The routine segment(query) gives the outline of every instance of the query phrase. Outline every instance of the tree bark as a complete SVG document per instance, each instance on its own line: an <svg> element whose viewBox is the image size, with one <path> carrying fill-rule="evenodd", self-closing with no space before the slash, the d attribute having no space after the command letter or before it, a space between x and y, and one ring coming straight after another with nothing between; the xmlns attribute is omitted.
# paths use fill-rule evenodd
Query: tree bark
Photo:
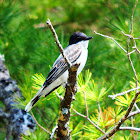
<svg viewBox="0 0 140 140"><path fill-rule="evenodd" d="M17 85L16 81L11 79L9 72L6 68L4 64L4 56L2 55L0 55L0 99L3 103L5 106L5 108L0 107L0 117L1 121L5 123L5 119L8 122L7 131L6 135L5 140L10 140L10 136L12 135L14 137L12 138L16 140L20 139L20 135L23 134L27 135L27 133L30 129L32 131L34 130L36 126L35 122L30 114L26 113L23 109L19 109L18 106L18 102L16 102L16 97L22 97L21 91Z"/></svg>

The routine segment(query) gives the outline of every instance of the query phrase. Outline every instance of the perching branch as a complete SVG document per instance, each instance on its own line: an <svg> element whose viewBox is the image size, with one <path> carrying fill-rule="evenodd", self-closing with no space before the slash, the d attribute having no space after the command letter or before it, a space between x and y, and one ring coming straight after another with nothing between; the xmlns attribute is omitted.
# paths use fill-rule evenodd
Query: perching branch
<svg viewBox="0 0 140 140"><path fill-rule="evenodd" d="M65 60L65 62L66 62L69 69L70 69L71 63L68 59L64 52L63 48L58 39L58 37L56 33L54 28L53 27L51 22L49 18L46 22L52 33L56 44L58 46L59 50L60 51L62 55Z"/></svg>
<svg viewBox="0 0 140 140"><path fill-rule="evenodd" d="M60 118L59 116L57 127L58 125L57 132L57 137L62 140L70 140L69 122L70 120L70 112L71 104L77 91L76 87L77 79L77 70L79 66L79 64L72 65L68 59L67 58L61 45L59 41L56 33L49 19L48 19L46 23L47 23L49 27L53 34L55 41L55 42L57 45L62 55L65 60L65 61L67 64L69 73L68 80L68 84L66 84L66 89L64 98L61 102L61 109Z"/></svg>

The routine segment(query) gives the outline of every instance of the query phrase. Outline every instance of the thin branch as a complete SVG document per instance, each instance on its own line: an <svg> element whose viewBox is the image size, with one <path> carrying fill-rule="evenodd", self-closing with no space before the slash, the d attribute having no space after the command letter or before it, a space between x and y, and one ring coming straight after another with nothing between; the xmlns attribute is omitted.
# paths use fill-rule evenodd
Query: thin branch
<svg viewBox="0 0 140 140"><path fill-rule="evenodd" d="M86 97L85 92L83 92L84 94L85 103L86 113L87 119L89 117L88 114L88 109L86 101Z"/></svg>
<svg viewBox="0 0 140 140"><path fill-rule="evenodd" d="M133 48L139 53L140 53L140 52L136 46L136 43L134 39L135 45Z"/></svg>
<svg viewBox="0 0 140 140"><path fill-rule="evenodd" d="M55 93L60 100L61 102L63 99L63 97L59 95L57 91L55 89Z"/></svg>
<svg viewBox="0 0 140 140"><path fill-rule="evenodd" d="M101 34L96 32L95 30L94 32L95 34L108 38L114 41L126 54L127 52L124 48L120 46L120 44L116 42L113 38L106 35Z"/></svg>
<svg viewBox="0 0 140 140"><path fill-rule="evenodd" d="M89 117L87 118L88 117L78 112L74 109L72 108L73 111L78 115L86 119L95 127L101 132L104 134L106 133L101 129L91 120L90 119Z"/></svg>
<svg viewBox="0 0 140 140"><path fill-rule="evenodd" d="M120 127L119 130L126 130L139 131L140 133L140 128L132 127Z"/></svg>
<svg viewBox="0 0 140 140"><path fill-rule="evenodd" d="M123 35L127 36L128 37L133 39L134 44L135 45L131 48L136 49L131 52L127 52L127 56L128 55L136 51L136 52L140 53L140 52L136 46L136 41L134 40L139 39L140 39L140 37L136 38L135 38L131 35L130 34L126 34L122 31L121 31Z"/></svg>
<svg viewBox="0 0 140 140"><path fill-rule="evenodd" d="M132 109L136 100L137 100L138 96L140 93L140 92L139 92L135 94L135 96L131 102L131 103L127 110L125 114L119 121L115 127L107 133L101 137L96 140L104 140L110 137L116 133L118 130L119 132L119 128L128 117L128 116Z"/></svg>
<svg viewBox="0 0 140 140"><path fill-rule="evenodd" d="M135 52L136 50L136 49L132 51L127 54L128 55L129 55Z"/></svg>
<svg viewBox="0 0 140 140"><path fill-rule="evenodd" d="M135 112L131 112L128 116L127 119L135 115L140 114L140 112L138 111L133 111Z"/></svg>
<svg viewBox="0 0 140 140"><path fill-rule="evenodd" d="M128 55L128 58L131 66L134 74L135 75L136 85L136 89L138 85L138 81L136 72L131 59L130 55ZM138 0L136 0L134 7L132 11L131 20L131 29L129 33L130 36L133 31L133 17L134 13ZM127 44L127 53L129 53L129 45L130 37L128 37ZM135 44L135 46L136 46L136 45ZM137 90L136 91L137 93Z"/></svg>
<svg viewBox="0 0 140 140"><path fill-rule="evenodd" d="M136 89L138 86L138 80L137 76L136 71L132 62L131 58L129 54L129 46L130 38L128 35L127 44L127 53L130 64L134 74L136 83ZM129 33L130 36L133 31L133 17L134 13L138 0L136 0L134 7L132 11L131 20L131 29ZM135 102L134 105L138 111L140 111ZM136 48L136 43L134 39L133 39L135 47L136 49L137 47ZM138 91L139 90L136 90L136 94ZM137 49L137 50L138 50L139 49Z"/></svg>
<svg viewBox="0 0 140 140"><path fill-rule="evenodd" d="M139 40L140 39L140 35L138 38L134 38L134 40Z"/></svg>
<svg viewBox="0 0 140 140"><path fill-rule="evenodd" d="M134 140L138 140L137 139L139 132L136 132L136 136Z"/></svg>
<svg viewBox="0 0 140 140"><path fill-rule="evenodd" d="M138 85L138 80L135 68L134 68L131 58L129 54L129 42L130 38L128 36L127 45L127 53L129 61L133 71L135 77L136 83L136 89ZM137 93L137 90L136 91Z"/></svg>
<svg viewBox="0 0 140 140"><path fill-rule="evenodd" d="M131 53L129 51L129 46L130 38L132 38L134 43L134 47L133 47L139 54L140 52L137 48L136 45L136 43L133 36L131 35L133 31L133 17L134 13L138 0L136 0L134 7L132 11L131 20L131 28L129 34L129 35L124 33L122 30L122 32L124 35L128 37L127 42L127 55L132 69L135 77L136 85L136 89L138 86L138 80L137 76L136 71L132 62L130 55ZM140 110L137 105L138 104L134 103L135 108L140 112ZM137 92L138 92L137 88L136 91Z"/></svg>
<svg viewBox="0 0 140 140"><path fill-rule="evenodd" d="M55 133L58 128L57 124L53 129L52 132L51 137L50 135L50 139L52 139L54 137Z"/></svg>
<svg viewBox="0 0 140 140"><path fill-rule="evenodd" d="M32 111L30 111L32 115L33 118L38 126L46 132L51 135L51 132L48 130L47 130L38 123Z"/></svg>
<svg viewBox="0 0 140 140"><path fill-rule="evenodd" d="M140 87L136 87L136 88L131 89L124 92L118 93L114 95L109 95L107 96L111 98L114 99L119 96L121 96L125 94L135 90L140 89Z"/></svg>
<svg viewBox="0 0 140 140"><path fill-rule="evenodd" d="M41 109L40 111L38 107L37 107L35 108L38 113L42 119L45 124L47 129L49 130L49 127L47 123L46 124L46 120L45 120L46 118L49 122L50 120L48 118L48 116L47 118L43 111L41 113ZM45 117L45 119L43 118Z"/></svg>
<svg viewBox="0 0 140 140"><path fill-rule="evenodd" d="M133 17L134 13L138 0L136 0L134 7L132 11L131 20L131 26L130 35L132 33L133 29Z"/></svg>
<svg viewBox="0 0 140 140"><path fill-rule="evenodd" d="M140 94L140 92L137 92L138 90L136 89L136 93L130 104L130 105L127 110L125 114L119 121L115 127L103 136L97 139L98 140L104 140L110 137L116 133L118 131L119 131L120 126L121 126L126 119L128 119L128 117L133 108L134 105L136 105L135 103L137 99L139 94ZM135 76L136 84L136 88L138 87L138 81L136 72L131 59L130 55L131 53L129 51L129 46L130 38L132 38L131 34L133 30L133 16L138 0L136 0L132 13L131 20L131 29L128 36L127 43L127 51L122 48L124 47L122 47L112 38L108 36L100 34L95 32L95 33L104 37L106 37L111 39L126 53L127 53L128 58L134 74ZM134 42L134 48L138 48L136 46L136 43L134 39L133 38Z"/></svg>
<svg viewBox="0 0 140 140"><path fill-rule="evenodd" d="M46 22L48 26L52 32L55 40L55 42L59 49L62 55L65 60L65 61L67 64L69 70L71 66L71 63L68 59L64 52L63 48L58 39L58 37L51 23L50 19L49 18Z"/></svg>
<svg viewBox="0 0 140 140"><path fill-rule="evenodd" d="M140 110L136 103L134 105L136 109L136 110L140 112Z"/></svg>
<svg viewBox="0 0 140 140"><path fill-rule="evenodd" d="M98 126L101 114L101 108L98 100L97 104L98 104L99 113L97 125Z"/></svg>
<svg viewBox="0 0 140 140"><path fill-rule="evenodd" d="M133 39L134 38L131 34L127 34L122 31L121 32L123 35Z"/></svg>

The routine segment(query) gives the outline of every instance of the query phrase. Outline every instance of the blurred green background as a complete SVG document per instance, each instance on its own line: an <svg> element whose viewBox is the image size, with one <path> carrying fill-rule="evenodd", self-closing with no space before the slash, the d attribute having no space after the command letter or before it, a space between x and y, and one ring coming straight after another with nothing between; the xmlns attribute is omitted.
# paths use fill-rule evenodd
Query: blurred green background
<svg viewBox="0 0 140 140"><path fill-rule="evenodd" d="M98 101L104 113L108 114L110 108L116 110L121 106L120 113L126 110L126 106L124 107L118 104L110 98L107 98L109 94L118 93L132 88L131 83L135 81L133 72L129 63L127 55L111 40L94 34L95 31L111 36L125 49L127 49L127 37L121 34L121 30L128 34L130 30L130 26L132 10L134 6L135 0L125 0L121 1L111 0L66 0L68 1L60 0L27 0L23 1L19 0L0 0L0 53L5 55L5 63L13 79L16 79L25 99L20 101L21 103L21 107L24 107L28 101L32 98L36 91L33 87L34 81L32 78L36 73L41 74L46 77L53 63L59 54L59 50L55 44L54 39L50 30L45 23L49 17L59 37L60 42L64 48L68 45L69 38L72 33L76 31L80 31L83 32L89 36L93 36L95 38L90 41L88 49L89 51L88 59L85 67L81 75L87 80L85 76L88 70L92 73L91 81L96 82L91 86L97 88L96 93L100 92L99 89L111 89L104 94L103 98L99 101L96 99L90 100L86 101L90 104L89 111L91 116L97 113L98 107ZM52 130L57 122L57 118L59 111L59 99L53 94L48 97L50 98L39 102L33 110L36 118L40 124ZM89 126L89 122L78 116L71 117L71 129L74 129L72 139L95 139L103 134L93 127ZM134 37L139 37L140 11L140 3L138 3L134 14L133 33ZM79 94L77 92L76 99L73 104L73 108L74 108L85 115L84 100L83 93ZM44 131L38 128L32 137L23 137L26 139L45 139L49 137ZM120 138L121 139L133 139L135 134L129 131L120 132L115 135L114 139ZM140 63L140 55L135 53L131 55L137 74L139 74ZM0 137L3 139L6 130L2 122L0 130ZM100 125L101 128L106 131L110 129L113 125L104 124L104 126ZM140 125L140 117L138 116L133 123L137 126ZM130 52L134 44L130 40ZM139 40L136 41L139 50ZM127 125L132 124L128 120ZM41 116L44 116L43 121ZM110 118L106 120L109 122ZM94 118L97 118L96 114ZM140 140L140 134L138 136Z"/></svg>

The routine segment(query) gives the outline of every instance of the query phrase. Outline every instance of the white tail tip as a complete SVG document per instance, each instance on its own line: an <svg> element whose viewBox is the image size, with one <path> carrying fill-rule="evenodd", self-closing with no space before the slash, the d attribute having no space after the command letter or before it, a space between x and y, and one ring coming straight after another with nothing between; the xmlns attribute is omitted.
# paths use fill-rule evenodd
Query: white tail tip
<svg viewBox="0 0 140 140"><path fill-rule="evenodd" d="M30 102L26 105L25 110L27 112L29 112L31 110L32 106L31 102Z"/></svg>

